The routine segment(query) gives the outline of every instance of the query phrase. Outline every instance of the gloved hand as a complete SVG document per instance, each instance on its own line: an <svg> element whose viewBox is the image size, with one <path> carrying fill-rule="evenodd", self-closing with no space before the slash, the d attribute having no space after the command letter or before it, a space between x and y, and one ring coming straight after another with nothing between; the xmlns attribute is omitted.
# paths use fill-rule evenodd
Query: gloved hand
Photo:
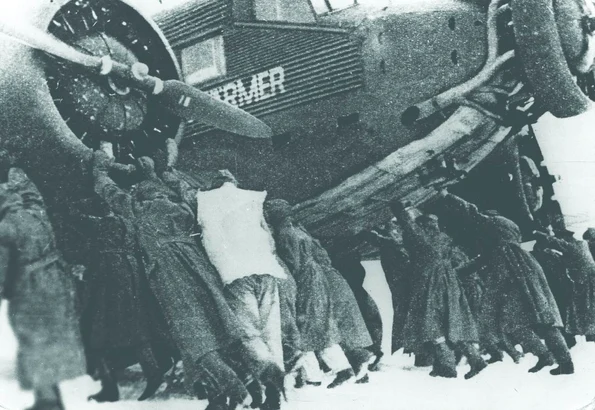
<svg viewBox="0 0 595 410"><path fill-rule="evenodd" d="M167 156L167 166L168 170L173 167L174 167L177 162L178 158L178 146L175 140L170 138L165 141Z"/></svg>
<svg viewBox="0 0 595 410"><path fill-rule="evenodd" d="M108 172L111 166L114 161L108 154L101 150L96 150L93 154L92 164L94 172Z"/></svg>
<svg viewBox="0 0 595 410"><path fill-rule="evenodd" d="M407 201L403 201L395 200L390 202L390 208L394 215L396 216L400 214L408 208L411 207L411 203Z"/></svg>

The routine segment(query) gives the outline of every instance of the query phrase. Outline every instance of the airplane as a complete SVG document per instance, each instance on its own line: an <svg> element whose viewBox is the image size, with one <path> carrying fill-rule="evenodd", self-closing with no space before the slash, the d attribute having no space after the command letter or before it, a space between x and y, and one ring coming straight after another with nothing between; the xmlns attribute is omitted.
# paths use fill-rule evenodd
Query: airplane
<svg viewBox="0 0 595 410"><path fill-rule="evenodd" d="M548 111L558 117L576 116L588 110L595 95L593 74L595 14L590 3L577 0L433 0L392 2L381 8L366 0L193 0L151 18L124 0L37 0L20 23L4 18L0 25L3 58L0 63L1 147L8 149L42 189L59 232L64 226L59 207L92 196L89 172L90 151L107 145L124 169L142 155L153 155L168 137L179 142L179 169L192 176L206 170L229 169L245 189L267 190L270 197L287 199L294 207L294 217L333 251L352 252L362 245L361 233L391 219L388 203L396 198L420 205L430 202L437 192L431 184L437 180L463 180L453 191L477 197L501 207L512 198L508 211L524 221L527 232L534 217L518 184L519 152L541 162L537 141L529 134L518 145L515 135ZM546 195L541 209L555 209L550 177L542 166ZM491 174L511 197L480 187ZM182 80L168 87L165 98L158 87L165 80Z"/></svg>

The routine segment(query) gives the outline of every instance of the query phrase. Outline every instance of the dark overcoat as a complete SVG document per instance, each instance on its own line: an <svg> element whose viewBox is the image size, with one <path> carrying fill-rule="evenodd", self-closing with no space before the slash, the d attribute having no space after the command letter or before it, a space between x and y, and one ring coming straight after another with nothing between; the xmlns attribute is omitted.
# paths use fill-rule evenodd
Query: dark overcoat
<svg viewBox="0 0 595 410"><path fill-rule="evenodd" d="M21 170L14 169L10 171L9 188L3 187L0 193L0 274L4 287L4 295L9 301L9 320L18 341L17 374L22 389L45 388L85 374L86 367L75 304L75 287L73 279L68 273L57 249L54 234L41 196L36 187Z"/></svg>
<svg viewBox="0 0 595 410"><path fill-rule="evenodd" d="M576 335L595 335L595 261L591 253L587 241L579 240L573 238L563 239L552 237L548 237L545 239L551 248L562 252L562 259L566 267L568 275L573 283L570 302L567 307L565 325L566 330L569 334Z"/></svg>
<svg viewBox="0 0 595 410"><path fill-rule="evenodd" d="M476 206L452 194L448 194L443 200L443 216L455 218L461 223L464 233L476 239L486 267L484 278L484 291L481 316L483 324L495 330L509 333L519 328L541 325L562 327L562 322L558 308L542 268L530 253L521 248L522 239L520 229L513 221L498 215L487 215L480 212Z"/></svg>
<svg viewBox="0 0 595 410"><path fill-rule="evenodd" d="M354 295L346 281L332 266L328 254L321 244L302 227L292 223L286 223L276 229L275 239L279 256L287 266L296 282L298 291L296 305L297 321L305 351L319 351L333 344L340 342L348 349L368 347L372 342Z"/></svg>
<svg viewBox="0 0 595 410"><path fill-rule="evenodd" d="M192 235L196 233L195 216L190 205L178 197L175 202L166 188L159 180L144 180L137 189L144 194L140 200L120 189L107 175L96 178L96 191L110 206L115 213L133 216L138 230L138 238L145 270L150 287L162 309L174 342L179 350L184 364L185 378L189 387L200 378L200 370L196 363L207 353L227 348L236 343L240 343L244 336L236 317L223 296L223 285L217 272L209 260L203 248ZM190 200L193 195L185 195L184 199Z"/></svg>
<svg viewBox="0 0 595 410"><path fill-rule="evenodd" d="M452 242L445 234L439 233L430 239L415 222L406 210L399 215L399 221L403 229L403 239L411 260L412 274L412 295L403 335L405 348L410 351L417 351L423 344L443 338L452 343L465 342L479 342L479 337L474 318L451 261L450 256Z"/></svg>

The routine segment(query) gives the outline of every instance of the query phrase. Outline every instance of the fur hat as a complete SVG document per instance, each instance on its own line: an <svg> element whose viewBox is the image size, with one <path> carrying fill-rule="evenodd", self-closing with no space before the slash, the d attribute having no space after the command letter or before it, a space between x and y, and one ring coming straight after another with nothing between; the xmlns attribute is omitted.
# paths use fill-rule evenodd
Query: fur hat
<svg viewBox="0 0 595 410"><path fill-rule="evenodd" d="M179 199L177 194L166 185L160 180L156 178L152 178L140 182L137 186L135 190L135 195L138 200L143 201L151 200L159 198L166 198L171 199L176 201Z"/></svg>
<svg viewBox="0 0 595 410"><path fill-rule="evenodd" d="M264 203L264 209L266 218L268 222L274 225L282 222L286 219L291 216L292 211L292 207L287 201L280 199L272 199L274 200L269 200Z"/></svg>
<svg viewBox="0 0 595 410"><path fill-rule="evenodd" d="M4 216L6 212L13 208L23 207L23 201L20 195L13 190L9 188L8 184L0 184L0 219Z"/></svg>
<svg viewBox="0 0 595 410"><path fill-rule="evenodd" d="M554 229L555 236L562 238L570 238L574 237L574 232L564 228L565 229Z"/></svg>
<svg viewBox="0 0 595 410"><path fill-rule="evenodd" d="M224 184L228 182L232 183L236 186L238 186L238 181L230 171L226 169L222 170L219 170L213 177L211 181L211 189L215 189L219 188Z"/></svg>
<svg viewBox="0 0 595 410"><path fill-rule="evenodd" d="M583 239L589 241L595 241L595 228L588 228L584 233L583 235Z"/></svg>
<svg viewBox="0 0 595 410"><path fill-rule="evenodd" d="M422 214L422 215L416 218L416 223L425 224L432 223L430 224L435 224L438 222L439 218L434 214Z"/></svg>

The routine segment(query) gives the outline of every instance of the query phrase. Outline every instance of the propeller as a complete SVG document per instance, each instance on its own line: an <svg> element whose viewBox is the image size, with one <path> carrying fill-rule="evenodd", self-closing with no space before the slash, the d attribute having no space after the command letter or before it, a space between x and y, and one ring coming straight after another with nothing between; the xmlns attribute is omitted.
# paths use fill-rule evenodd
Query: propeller
<svg viewBox="0 0 595 410"><path fill-rule="evenodd" d="M183 82L176 80L165 80L149 75L149 69L144 63L136 63L130 66L112 60L109 55L100 57L84 53L58 39L52 35L32 25L11 23L0 21L0 33L28 46L84 67L101 75L114 75L125 81L132 87L144 90L153 96L162 106L176 115L186 120L193 120L216 128L252 138L268 138L272 136L272 130L266 124L244 111L209 95Z"/></svg>

